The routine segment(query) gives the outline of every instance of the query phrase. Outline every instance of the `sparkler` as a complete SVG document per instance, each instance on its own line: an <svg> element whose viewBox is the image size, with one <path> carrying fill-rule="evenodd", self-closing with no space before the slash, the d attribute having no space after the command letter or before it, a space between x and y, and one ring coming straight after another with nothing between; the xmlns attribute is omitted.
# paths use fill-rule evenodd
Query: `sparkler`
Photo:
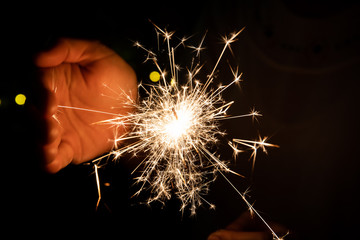
<svg viewBox="0 0 360 240"><path fill-rule="evenodd" d="M204 203L208 204L211 209L216 207L203 197L209 192L209 186L216 178L219 173L242 198L252 213L257 215L269 229L276 239L280 239L247 199L246 194L241 192L230 182L224 173L230 173L243 176L229 168L227 162L221 160L219 156L210 150L227 134L220 127L220 121L228 119L247 117L255 118L261 116L259 112L253 109L247 114L235 116L228 116L227 111L234 102L227 102L222 97L223 92L233 85L240 83L242 74L230 67L234 78L229 84L212 89L212 85L217 68L225 52L236 39L243 29L228 36L223 37L224 46L211 72L203 83L196 78L203 66L199 60L200 53L203 49L204 36L198 46L189 46L186 42L189 38L182 38L174 48L171 41L175 34L162 29L154 24L158 39L158 47L161 36L167 46L168 66L163 69L158 61L158 55L137 42L133 45L145 51L146 61L150 61L155 65L161 76L160 82L147 88L141 83L138 87L144 89L148 96L136 102L126 95L127 101L125 105L136 110L125 115L115 115L111 118L97 123L98 124L107 124L117 127L125 127L130 130L123 135L114 137L114 151L92 161L96 163L107 157L112 156L117 159L126 153L135 154L143 152L147 155L143 160L134 170L140 172L135 182L140 185L139 190L134 195L138 195L145 190L149 191L148 204L157 201L164 204L174 193L181 203L180 209L182 213L188 206L191 214L195 214L197 208ZM267 137L260 137L255 141L240 139L234 139L227 142L235 155L247 149L252 151L251 158L254 166L258 148L266 152L266 147L279 147L266 141ZM194 50L194 55L186 68L185 73L176 62L175 53L180 46L187 47ZM98 205L101 197L98 174L98 166L94 165L99 195ZM125 140L132 140L132 143L125 146L119 146ZM179 84L181 74L186 76L183 80L185 84ZM79 110L92 111L73 107L67 107Z"/></svg>

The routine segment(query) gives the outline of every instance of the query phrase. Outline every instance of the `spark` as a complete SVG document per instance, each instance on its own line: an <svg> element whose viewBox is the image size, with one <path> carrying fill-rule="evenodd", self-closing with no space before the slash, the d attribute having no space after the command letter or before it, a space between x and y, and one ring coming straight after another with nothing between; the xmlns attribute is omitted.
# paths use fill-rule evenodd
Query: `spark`
<svg viewBox="0 0 360 240"><path fill-rule="evenodd" d="M207 31L203 36L198 46L197 47L193 46L188 46L189 48L194 49L194 52L196 52L196 57L200 57L200 52L206 48L202 46L204 45L203 44L207 33Z"/></svg>
<svg viewBox="0 0 360 240"><path fill-rule="evenodd" d="M259 136L259 140L255 141L250 140L238 139L233 139L233 142L237 143L250 148L251 150L252 148L252 153L250 159L252 159L252 170L254 170L257 153L257 151L260 147L264 153L267 153L266 147L274 147L279 148L279 146L274 144L268 143L265 141L269 138ZM232 146L232 147L236 149L236 147Z"/></svg>
<svg viewBox="0 0 360 240"><path fill-rule="evenodd" d="M203 44L206 34L202 38L200 44L196 47L186 44L190 37L180 39L180 43L172 47L171 42L175 32L170 32L161 28L153 23L158 37L162 37L167 48L168 62L164 67L160 67L157 54L137 42L133 44L147 53L146 61L152 61L160 73L162 81L152 85L146 86L141 83L139 85L147 94L146 98L135 100L129 98L125 105L136 110L123 115L116 115L104 112L104 114L111 114L111 118L95 123L99 124L108 124L112 126L125 126L130 131L120 136L115 136L114 143L114 150L107 154L94 160L99 194L98 205L101 198L98 176L98 169L96 163L109 156L119 159L126 153L136 155L141 152L146 154L141 163L133 170L133 174L139 174L134 178L139 187L138 191L133 195L136 196L143 192L149 192L147 204L157 201L163 204L175 195L181 202L180 212L189 208L192 215L196 213L196 209L204 203L208 205L211 210L216 206L208 201L203 197L208 193L210 184L214 181L219 173L239 195L243 200L251 213L257 215L271 231L276 239L280 239L245 196L248 190L242 193L230 182L224 173L230 173L242 177L242 175L230 169L228 163L222 160L214 150L219 142L225 137L226 133L220 126L220 122L224 120L248 117L254 118L262 116L257 110L251 109L250 113L236 116L227 115L227 111L234 102L227 102L222 97L222 93L234 84L239 84L242 74L230 67L234 79L228 84L214 89L210 88L214 79L214 74L226 50L231 50L230 45L237 40L237 36L242 32L244 28L228 36L222 37L224 46L212 70L204 83L196 79L203 66L200 62L200 52L204 49ZM259 140L253 140L233 139L227 143L234 152L234 156L248 149L252 150L251 158L254 166L258 148L266 152L266 147L279 147L276 145L266 142L267 138L259 136ZM194 50L194 55L186 68L186 74L181 74L181 68L175 62L176 48L181 45ZM133 142L123 147L118 145L126 140L132 140ZM89 110L73 107L66 107L78 110ZM166 74L170 68L170 79ZM187 75L183 79L178 76ZM186 84L179 84L183 80Z"/></svg>
<svg viewBox="0 0 360 240"><path fill-rule="evenodd" d="M98 200L96 205L96 209L98 209L99 204L101 200L101 194L100 183L98 171L98 165L96 164L94 164L94 169L95 173L96 181L98 192Z"/></svg>

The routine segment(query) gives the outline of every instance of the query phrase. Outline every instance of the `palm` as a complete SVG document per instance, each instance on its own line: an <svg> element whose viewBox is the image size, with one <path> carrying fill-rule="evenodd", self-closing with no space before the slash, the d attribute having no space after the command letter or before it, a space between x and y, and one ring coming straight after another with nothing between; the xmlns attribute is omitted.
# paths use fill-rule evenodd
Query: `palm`
<svg viewBox="0 0 360 240"><path fill-rule="evenodd" d="M66 56L68 60L61 61L53 66L44 69L43 81L49 90L53 92L55 103L59 106L52 118L56 121L58 129L58 134L56 138L50 145L53 149L57 145L57 151L52 158L57 159L49 171L56 172L70 161L78 164L89 160L104 152L109 150L113 145L114 134L122 134L126 129L115 129L103 124L97 124L99 121L107 119L112 116L106 113L125 114L129 109L123 107L123 103L127 100L126 96L130 96L131 99L135 99L137 91L136 80L134 73L128 65L117 55L109 49L98 43L79 41L76 40L77 47L78 52L67 52ZM56 162L63 161L60 165Z"/></svg>

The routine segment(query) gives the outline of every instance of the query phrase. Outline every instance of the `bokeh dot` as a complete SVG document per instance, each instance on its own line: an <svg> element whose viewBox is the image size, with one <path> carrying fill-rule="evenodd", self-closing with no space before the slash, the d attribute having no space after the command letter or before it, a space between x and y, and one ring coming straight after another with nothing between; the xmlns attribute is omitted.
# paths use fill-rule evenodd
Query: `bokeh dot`
<svg viewBox="0 0 360 240"><path fill-rule="evenodd" d="M149 77L152 82L158 82L160 79L160 73L156 71L154 71L150 73L149 76Z"/></svg>
<svg viewBox="0 0 360 240"><path fill-rule="evenodd" d="M23 94L17 94L15 98L15 100L16 104L20 105L24 105L26 100L26 96Z"/></svg>

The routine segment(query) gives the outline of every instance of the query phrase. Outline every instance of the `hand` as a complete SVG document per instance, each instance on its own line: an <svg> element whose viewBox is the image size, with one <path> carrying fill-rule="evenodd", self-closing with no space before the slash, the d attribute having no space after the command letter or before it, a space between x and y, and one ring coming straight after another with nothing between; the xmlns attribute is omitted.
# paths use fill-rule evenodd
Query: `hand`
<svg viewBox="0 0 360 240"><path fill-rule="evenodd" d="M117 114L125 114L133 109L124 107L123 103L130 100L126 96L135 101L137 97L137 85L135 73L129 65L113 51L100 43L95 41L90 41L70 39L62 39L51 50L38 54L34 62L42 71L41 82L47 91L46 106L42 112L46 125L46 140L42 147L44 168L51 173L56 173L70 163L79 164L90 160L112 148L115 134L119 135L125 132L124 128L117 128L95 123L113 117L113 115L104 113L65 108L60 106L74 107Z"/></svg>
<svg viewBox="0 0 360 240"><path fill-rule="evenodd" d="M264 224L260 220L255 218L257 217L252 217L250 213L247 211L238 218L224 229L219 230L209 235L208 240L273 240L273 237L271 233ZM279 237L283 237L286 233L286 228L279 224L269 223L270 226Z"/></svg>

